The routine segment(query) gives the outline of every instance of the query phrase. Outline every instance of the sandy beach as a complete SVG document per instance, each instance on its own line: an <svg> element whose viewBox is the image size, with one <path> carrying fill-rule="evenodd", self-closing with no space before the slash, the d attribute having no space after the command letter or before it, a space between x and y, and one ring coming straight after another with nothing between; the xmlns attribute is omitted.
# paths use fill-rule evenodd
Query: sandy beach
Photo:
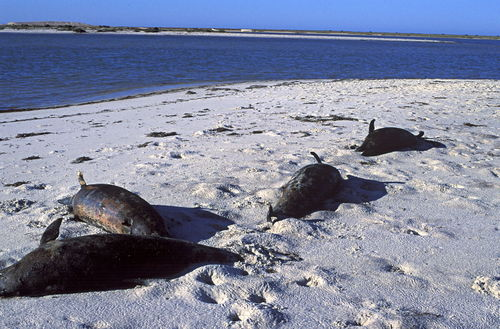
<svg viewBox="0 0 500 329"><path fill-rule="evenodd" d="M153 33L143 32L138 32L131 30L125 30L114 32L98 32L94 30L90 30L85 33L93 34L110 35L138 35L161 36L193 36L216 37L231 37L258 38L303 39L343 40L385 41L400 42L415 42L438 43L452 43L454 41L430 39L429 37L417 38L404 36L398 37L394 37L362 35L335 35L305 34L281 33L237 32L197 32L175 31L162 31ZM64 31L52 29L14 29L7 28L0 29L0 33L28 33L49 34L53 33L64 34L73 34L76 32L70 31Z"/></svg>
<svg viewBox="0 0 500 329"><path fill-rule="evenodd" d="M205 265L177 278L148 280L134 289L0 299L0 328L345 328L495 328L500 326L499 198L500 152L500 82L495 80L355 80L267 81L198 87L128 99L36 111L0 113L0 269L15 263L36 247L45 228L58 217L64 218L59 239L104 232L74 219L64 203L80 189L75 172L81 169L88 183L107 183L123 187L149 201L172 227L175 238L226 249L242 255L244 261L229 265ZM265 220L269 205L276 203L280 189L299 168L315 162L311 150L339 171L344 181L341 190L319 210L301 218L288 218L272 224ZM352 150L365 139L372 118L377 128L393 126L419 133L445 146L365 157Z"/></svg>

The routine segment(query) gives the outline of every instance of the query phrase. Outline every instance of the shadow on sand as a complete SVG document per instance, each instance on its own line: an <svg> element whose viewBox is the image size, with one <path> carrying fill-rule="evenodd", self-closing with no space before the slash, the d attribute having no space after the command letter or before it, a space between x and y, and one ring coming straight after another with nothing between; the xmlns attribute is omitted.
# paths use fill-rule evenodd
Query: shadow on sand
<svg viewBox="0 0 500 329"><path fill-rule="evenodd" d="M190 208L170 206L154 205L155 210L168 222L169 230L173 238L196 242L207 239L215 235L216 233L227 229L229 225L234 224L234 222L228 219L200 208Z"/></svg>
<svg viewBox="0 0 500 329"><path fill-rule="evenodd" d="M323 210L335 211L341 203L351 203L358 204L375 201L387 195L386 184L405 184L402 182L381 182L379 181L366 179L350 175L347 175L347 179L343 180L341 186L335 196L326 202Z"/></svg>
<svg viewBox="0 0 500 329"><path fill-rule="evenodd" d="M421 151L426 151L433 148L446 148L446 145L442 143L435 141L423 138L422 138L418 140L416 145L414 149L412 150Z"/></svg>

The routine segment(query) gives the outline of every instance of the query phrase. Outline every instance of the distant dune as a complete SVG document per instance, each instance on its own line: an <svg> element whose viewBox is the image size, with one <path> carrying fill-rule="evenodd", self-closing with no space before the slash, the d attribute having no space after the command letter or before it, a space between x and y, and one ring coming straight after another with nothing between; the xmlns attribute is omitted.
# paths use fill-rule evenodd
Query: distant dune
<svg viewBox="0 0 500 329"><path fill-rule="evenodd" d="M292 34L303 34L349 36L404 37L444 38L492 39L500 39L500 36L463 35L445 34L396 33L380 32L364 32L344 31L322 30L284 30L262 29L240 28L201 28L179 27L140 27L122 26L94 25L78 22L52 21L36 21L34 22L10 22L6 24L0 25L0 31L5 30L9 31L12 30L35 31L40 32L40 30L63 31L72 31L77 33L88 32L107 32L126 33L137 32L156 33L163 32L212 33L216 32L231 33L259 34L260 33L289 35Z"/></svg>
<svg viewBox="0 0 500 329"><path fill-rule="evenodd" d="M6 24L9 26L15 26L24 25L36 27L58 27L68 25L78 27L93 27L93 25L77 22L52 21L39 21L35 22L10 22Z"/></svg>

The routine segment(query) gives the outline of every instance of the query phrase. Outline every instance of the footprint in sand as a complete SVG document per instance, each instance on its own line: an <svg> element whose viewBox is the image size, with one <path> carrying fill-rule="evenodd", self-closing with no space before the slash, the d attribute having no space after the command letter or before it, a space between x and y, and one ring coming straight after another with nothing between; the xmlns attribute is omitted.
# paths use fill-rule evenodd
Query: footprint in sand
<svg viewBox="0 0 500 329"><path fill-rule="evenodd" d="M291 281L300 287L313 288L327 290L333 292L339 292L343 290L339 284L339 280L343 277L333 269L329 269L316 266L308 269L299 274L300 279Z"/></svg>
<svg viewBox="0 0 500 329"><path fill-rule="evenodd" d="M242 193L243 189L239 186L235 184L227 183L218 184L208 183L202 183L197 185L193 188L192 195L204 198L214 200L214 199L229 198L234 197Z"/></svg>
<svg viewBox="0 0 500 329"><path fill-rule="evenodd" d="M275 328L287 322L289 318L283 313L282 313L280 308L272 305L263 303L259 304L243 302L238 302L232 307L232 311L228 316L228 327L231 328Z"/></svg>
<svg viewBox="0 0 500 329"><path fill-rule="evenodd" d="M204 303L215 304L223 304L227 302L229 298L228 297L224 292L225 291L218 291L214 290L214 289L210 291L205 289L198 289L194 294L194 298Z"/></svg>
<svg viewBox="0 0 500 329"><path fill-rule="evenodd" d="M490 295L498 299L500 299L500 277L495 277L477 276L472 285L472 289L478 292L483 294Z"/></svg>
<svg viewBox="0 0 500 329"><path fill-rule="evenodd" d="M355 320L340 321L336 321L337 327L344 328L358 327L369 328L446 328L438 324L443 319L441 315L423 311L403 310L398 310L387 307L387 309L369 309L361 311Z"/></svg>
<svg viewBox="0 0 500 329"><path fill-rule="evenodd" d="M213 265L211 266L207 266L200 270L198 274L195 276L195 280L204 284L212 286L216 286L221 285L234 279L235 276L245 276L249 274L246 271L236 268L224 266Z"/></svg>
<svg viewBox="0 0 500 329"><path fill-rule="evenodd" d="M421 277L420 278L421 272L416 266L408 263L395 263L383 258L376 257L372 259L373 264L377 267L380 272L389 274L393 274L395 276L391 276L391 280L394 281L394 284L399 284L410 287L421 289L429 289L429 282Z"/></svg>

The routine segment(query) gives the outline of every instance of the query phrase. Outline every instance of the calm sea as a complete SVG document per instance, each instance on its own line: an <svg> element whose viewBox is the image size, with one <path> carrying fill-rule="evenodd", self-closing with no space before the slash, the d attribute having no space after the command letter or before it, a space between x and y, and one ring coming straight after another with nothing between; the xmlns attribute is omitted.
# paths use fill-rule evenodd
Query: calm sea
<svg viewBox="0 0 500 329"><path fill-rule="evenodd" d="M40 34L0 33L0 110L36 108L98 100L190 85L229 82L265 80L330 78L338 79L411 78L443 78L500 79L500 41L448 39L438 43L365 40L340 40L279 38L128 35L70 34Z"/></svg>

